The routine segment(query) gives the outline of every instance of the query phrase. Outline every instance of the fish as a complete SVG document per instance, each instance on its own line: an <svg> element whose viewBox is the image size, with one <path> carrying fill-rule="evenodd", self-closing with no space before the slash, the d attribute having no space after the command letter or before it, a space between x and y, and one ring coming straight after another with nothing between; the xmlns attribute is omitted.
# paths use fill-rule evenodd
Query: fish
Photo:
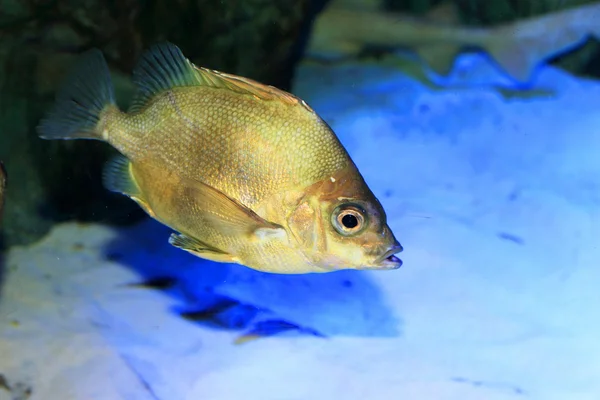
<svg viewBox="0 0 600 400"><path fill-rule="evenodd" d="M375 8L357 9L334 2L316 16L304 54L306 60L334 62L357 57L370 48L397 50L406 49L415 53L422 62L436 74L446 76L451 72L456 58L461 52L479 51L487 54L498 68L517 85L531 83L539 66L552 59L585 44L589 38L600 39L600 2L593 3L484 28L457 25L457 18L449 3L444 3L423 18L392 12L384 12Z"/></svg>
<svg viewBox="0 0 600 400"><path fill-rule="evenodd" d="M0 162L0 224L2 221L3 213L4 209L5 197L5 192L7 184L7 174L4 166L1 160Z"/></svg>
<svg viewBox="0 0 600 400"><path fill-rule="evenodd" d="M128 110L123 112L116 104L109 69L100 49L91 49L81 56L57 92L54 106L41 120L37 128L39 137L49 140L91 139L107 142L120 153L104 167L103 182L107 189L128 196L151 217L175 231L169 238L169 243L198 257L216 262L240 264L258 271L285 274L318 273L348 269L365 270L388 270L400 268L402 261L395 255L404 249L388 225L386 213L334 131L305 101L283 90L246 78L197 66L187 59L176 45L166 42L155 44L143 53L133 72L133 80L137 91Z"/></svg>

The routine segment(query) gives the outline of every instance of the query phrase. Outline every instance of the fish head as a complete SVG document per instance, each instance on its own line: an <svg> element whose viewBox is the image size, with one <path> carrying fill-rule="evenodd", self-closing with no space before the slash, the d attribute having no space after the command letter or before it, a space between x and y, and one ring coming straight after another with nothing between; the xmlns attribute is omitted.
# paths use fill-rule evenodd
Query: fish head
<svg viewBox="0 0 600 400"><path fill-rule="evenodd" d="M339 269L371 269L375 270L396 269L402 265L401 259L394 255L404 250L387 224L385 212L375 197L357 196L355 197L341 197L335 202L323 204L323 224L326 240L326 250L323 254L322 261L324 265Z"/></svg>
<svg viewBox="0 0 600 400"><path fill-rule="evenodd" d="M388 225L385 211L381 204L368 187L356 168L352 165L308 189L304 198L289 220L289 228L299 240L305 256L318 269L325 271L348 269L387 270L399 268L403 263L395 254L404 250Z"/></svg>

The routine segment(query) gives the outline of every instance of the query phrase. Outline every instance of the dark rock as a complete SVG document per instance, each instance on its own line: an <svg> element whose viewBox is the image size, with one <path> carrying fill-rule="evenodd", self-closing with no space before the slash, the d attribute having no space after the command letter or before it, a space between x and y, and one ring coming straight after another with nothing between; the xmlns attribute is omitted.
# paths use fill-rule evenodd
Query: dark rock
<svg viewBox="0 0 600 400"><path fill-rule="evenodd" d="M249 77L289 90L298 49L297 45L301 30L308 20L309 0L179 0L0 0L0 158L4 161L11 183L7 196L2 230L8 245L29 243L41 237L56 221L72 219L113 223L131 223L144 215L132 201L107 191L101 185L101 170L105 161L114 151L108 144L92 141L43 141L36 136L35 127L52 103L56 89L79 53L95 46L102 50L115 74L115 83L120 104L126 104L132 89L128 77L142 51L157 41L168 40L178 45L187 57L199 65Z"/></svg>

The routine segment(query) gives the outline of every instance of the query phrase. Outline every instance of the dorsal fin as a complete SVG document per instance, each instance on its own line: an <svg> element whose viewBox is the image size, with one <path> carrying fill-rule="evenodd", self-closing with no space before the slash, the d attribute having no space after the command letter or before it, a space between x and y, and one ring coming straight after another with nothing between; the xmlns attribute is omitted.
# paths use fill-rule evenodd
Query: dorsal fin
<svg viewBox="0 0 600 400"><path fill-rule="evenodd" d="M148 103L149 99L161 92L169 90L176 87L202 86L226 89L242 94L251 95L263 100L277 100L292 104L299 103L311 111L305 102L291 94L271 86L262 84L250 79L196 66L186 58L178 47L169 42L154 45L143 54L133 73L133 78L138 90L129 110L135 112Z"/></svg>

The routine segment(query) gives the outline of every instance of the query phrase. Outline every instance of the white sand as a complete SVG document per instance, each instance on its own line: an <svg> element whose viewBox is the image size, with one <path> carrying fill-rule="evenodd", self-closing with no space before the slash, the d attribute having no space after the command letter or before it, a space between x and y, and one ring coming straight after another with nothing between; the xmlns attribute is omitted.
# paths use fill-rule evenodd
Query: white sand
<svg viewBox="0 0 600 400"><path fill-rule="evenodd" d="M38 245L10 250L0 306L0 370L14 393L0 388L0 399L25 399L18 394L32 388L31 399L49 400L90 399L307 400L401 400L600 399L600 161L600 83L577 80L550 68L543 71L540 86L557 89L555 97L507 101L488 88L434 92L392 69L357 65L337 68L302 67L295 89L334 127L388 213L390 224L405 248L403 268L388 272L344 272L322 275L284 276L261 274L242 267L204 262L167 245L168 230L151 221L133 229L118 231L101 226L62 224ZM304 335L281 335L238 345L231 343L240 333L215 329L181 319L176 311L202 301L208 289L269 310L271 316L321 331L327 338ZM181 277L180 291L169 293L123 286L140 280L142 275L168 273Z"/></svg>

